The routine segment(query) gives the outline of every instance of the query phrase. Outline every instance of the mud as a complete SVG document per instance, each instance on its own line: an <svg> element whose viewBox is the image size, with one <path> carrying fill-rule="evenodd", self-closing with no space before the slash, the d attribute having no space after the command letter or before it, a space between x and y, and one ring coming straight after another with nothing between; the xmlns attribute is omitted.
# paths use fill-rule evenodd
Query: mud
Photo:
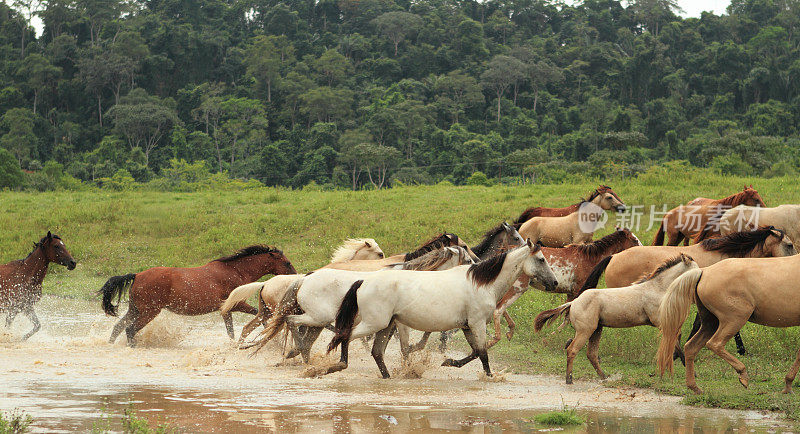
<svg viewBox="0 0 800 434"><path fill-rule="evenodd" d="M120 428L119 415L130 406L152 423L166 422L186 432L263 432L267 430L286 432L348 432L458 430L463 431L533 431L551 429L534 423L534 415L568 406L576 409L588 424L568 431L587 432L644 431L779 431L787 429L773 414L696 408L679 405L679 397L661 396L647 390L609 388L593 381L578 381L568 388L559 377L512 374L494 360L493 367L501 376L497 379L482 378L480 362L458 369L438 366L445 356L435 352L416 355L409 366L401 366L396 340L390 343L386 361L396 378L382 380L367 350L360 344L351 345L350 367L344 371L319 378L302 378L308 367L296 361L280 363L280 338L252 358L250 351L241 351L228 339L220 316L184 317L164 313L142 332L139 348L126 348L123 337L113 344L106 343L115 319L102 315L98 303L45 297L37 307L44 328L28 342L18 341L31 325L22 317L0 335L0 410L21 409L34 417L34 432L68 432ZM325 333L314 348L318 365L336 359L322 354L330 334ZM250 317L236 316L237 331ZM458 350L451 350L447 356L462 356Z"/></svg>

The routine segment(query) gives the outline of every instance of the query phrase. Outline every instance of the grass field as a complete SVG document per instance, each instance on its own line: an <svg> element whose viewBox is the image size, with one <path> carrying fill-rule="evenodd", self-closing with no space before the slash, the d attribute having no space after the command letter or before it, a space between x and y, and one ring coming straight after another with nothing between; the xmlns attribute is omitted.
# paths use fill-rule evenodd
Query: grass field
<svg viewBox="0 0 800 434"><path fill-rule="evenodd" d="M63 267L51 266L44 292L68 297L91 298L109 276L139 271L152 266L189 266L201 264L250 244L263 243L280 246L299 271L308 271L325 264L333 248L347 237L374 237L388 255L406 251L444 230L458 234L472 245L480 240L482 233L502 220L515 218L525 208L536 205L559 206L570 204L597 186L597 180L564 185L457 187L447 185L408 187L377 191L293 191L277 189L191 193L115 192L104 191L35 193L0 192L0 263L20 258L30 253L31 245L49 230L60 235L78 262L77 269L69 273ZM698 383L707 393L699 397L686 395L682 365L677 366L675 379L659 379L653 362L658 336L657 330L643 327L623 330L605 329L600 349L604 369L615 378L610 384L646 387L686 397L686 403L721 407L786 411L789 418L800 418L800 398L781 395L782 380L800 345L797 329L772 329L750 324L742 332L750 354L742 358L751 376L750 390L741 388L731 367L706 350L698 360ZM770 207L783 203L800 203L800 189L792 178L754 179L723 177L699 171L684 172L673 169L656 169L634 180L607 181L628 205L676 205L698 196L723 197L740 190L744 184L753 184ZM562 297L530 290L510 311L517 322L517 333L512 342L503 341L491 352L519 372L563 375L565 360L562 346L573 331L569 327L553 334L551 328L538 335L532 332L532 320L539 311L564 302ZM594 378L594 371L582 354L575 362L575 378ZM645 245L652 240L654 229L636 232ZM603 233L613 229L613 217Z"/></svg>

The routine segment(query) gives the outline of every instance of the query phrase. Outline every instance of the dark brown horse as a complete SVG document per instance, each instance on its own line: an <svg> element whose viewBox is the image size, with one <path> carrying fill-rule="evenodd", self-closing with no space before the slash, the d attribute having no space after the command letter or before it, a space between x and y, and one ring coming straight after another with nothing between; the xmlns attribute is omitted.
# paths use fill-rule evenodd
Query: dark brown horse
<svg viewBox="0 0 800 434"><path fill-rule="evenodd" d="M621 212L625 210L625 206L623 201L609 186L601 185L590 194L586 199L567 207L559 208L537 207L531 207L526 210L515 220L514 224L517 225L524 223L534 217L562 217L576 212L584 202L591 202L605 209L611 209L606 205L612 203L616 204L617 211Z"/></svg>
<svg viewBox="0 0 800 434"><path fill-rule="evenodd" d="M693 238L697 242L707 239L720 236L719 227L719 222L724 212L733 207L744 205L766 207L765 203L757 191L750 186L746 186L743 191L718 200L700 197L694 199L686 204L672 209L663 217L661 224L654 238L653 245L664 245L665 236L668 238L667 245L676 247L682 240L687 246Z"/></svg>
<svg viewBox="0 0 800 434"><path fill-rule="evenodd" d="M25 259L13 261L4 265L0 265L0 312L7 311L6 327L10 326L14 318L18 313L23 312L33 324L33 329L22 338L26 340L40 329L40 323L33 308L34 304L40 300L42 293L42 284L48 270L49 263L55 263L67 267L70 271L76 267L76 263L60 238L48 232L39 242L34 244L34 249Z"/></svg>
<svg viewBox="0 0 800 434"><path fill-rule="evenodd" d="M189 268L155 267L139 273L111 277L99 292L103 296L102 307L108 315L117 316L117 306L113 306L113 298L117 297L118 303L124 291L128 288L130 302L128 312L114 327L109 342L113 343L124 328L130 346L135 346L134 336L165 308L175 313L185 315L200 315L217 311L233 289L243 284L252 282L268 274L296 274L296 270L279 249L261 245L254 245L241 250L232 255L214 260L201 267ZM230 310L256 315L257 309L243 301ZM222 316L230 339L234 338L231 311Z"/></svg>

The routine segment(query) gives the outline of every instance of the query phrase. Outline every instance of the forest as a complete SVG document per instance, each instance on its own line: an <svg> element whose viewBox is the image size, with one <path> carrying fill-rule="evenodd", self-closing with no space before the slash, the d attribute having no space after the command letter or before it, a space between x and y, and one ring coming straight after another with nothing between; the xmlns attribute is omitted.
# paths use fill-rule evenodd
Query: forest
<svg viewBox="0 0 800 434"><path fill-rule="evenodd" d="M800 164L800 0L733 0L722 16L704 12L699 18L681 18L676 0L588 0L570 3L540 0L318 0L12 0L0 6L0 188L46 190L147 183L165 188L199 182L209 185L233 181L248 185L358 189L441 182L479 184L520 182L558 183L579 177L626 178L663 163L704 167L726 175L771 177L796 174ZM36 16L44 23L40 33L31 24Z"/></svg>

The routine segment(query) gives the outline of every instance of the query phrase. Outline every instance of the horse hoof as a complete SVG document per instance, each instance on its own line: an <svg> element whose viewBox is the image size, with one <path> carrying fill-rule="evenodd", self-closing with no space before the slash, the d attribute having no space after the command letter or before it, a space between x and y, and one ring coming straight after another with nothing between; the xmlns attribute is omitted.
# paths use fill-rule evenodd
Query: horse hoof
<svg viewBox="0 0 800 434"><path fill-rule="evenodd" d="M793 394L793 391L791 386L787 386L783 389L782 393L785 394Z"/></svg>
<svg viewBox="0 0 800 434"><path fill-rule="evenodd" d="M328 368L325 374L329 374L341 371L347 368L347 364L343 362L339 362L335 364Z"/></svg>
<svg viewBox="0 0 800 434"><path fill-rule="evenodd" d="M749 386L749 381L748 377L744 376L740 376L739 379L740 385L741 383L744 388L748 388Z"/></svg>
<svg viewBox="0 0 800 434"><path fill-rule="evenodd" d="M455 366L455 360L448 358L444 360L441 366L446 366L450 367Z"/></svg>
<svg viewBox="0 0 800 434"><path fill-rule="evenodd" d="M514 334L513 332L507 332L506 335L507 339L510 340L511 340Z"/></svg>
<svg viewBox="0 0 800 434"><path fill-rule="evenodd" d="M573 383L573 378L570 376L566 378L566 384L568 385L572 385Z"/></svg>
<svg viewBox="0 0 800 434"><path fill-rule="evenodd" d="M689 386L687 387L697 395L701 395L702 394L702 390L699 387L695 386Z"/></svg>

